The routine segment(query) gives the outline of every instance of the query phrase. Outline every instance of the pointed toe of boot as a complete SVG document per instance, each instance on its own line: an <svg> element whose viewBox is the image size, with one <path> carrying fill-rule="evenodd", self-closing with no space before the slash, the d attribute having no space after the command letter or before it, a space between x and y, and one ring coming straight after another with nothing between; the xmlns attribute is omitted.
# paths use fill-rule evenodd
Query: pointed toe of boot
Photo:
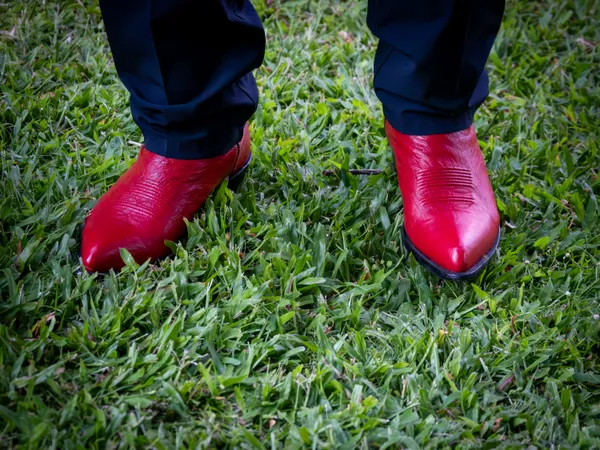
<svg viewBox="0 0 600 450"><path fill-rule="evenodd" d="M500 237L498 224L491 218L487 227L474 230L462 229L462 234L460 227L448 227L440 234L440 228L430 229L429 231L423 226L412 232L404 229L404 243L407 249L415 255L416 259L430 271L440 277L449 280L468 280L477 276L484 268L497 249Z"/></svg>
<svg viewBox="0 0 600 450"><path fill-rule="evenodd" d="M445 268L448 271L458 273L467 271L471 267L473 266L476 261L470 255L465 247L449 247L444 258L440 262L440 266Z"/></svg>
<svg viewBox="0 0 600 450"><path fill-rule="evenodd" d="M112 269L119 271L125 264L121 256L121 249L125 249L131 254L135 261L141 264L147 260L155 260L167 254L169 249L164 245L165 235L157 230L152 231L152 223L143 223L138 216L137 221L139 228L127 221L121 220L115 215L108 201L98 205L87 220L82 233L81 256L84 267L89 273L96 272L105 273ZM137 209L129 215L133 220L140 213Z"/></svg>

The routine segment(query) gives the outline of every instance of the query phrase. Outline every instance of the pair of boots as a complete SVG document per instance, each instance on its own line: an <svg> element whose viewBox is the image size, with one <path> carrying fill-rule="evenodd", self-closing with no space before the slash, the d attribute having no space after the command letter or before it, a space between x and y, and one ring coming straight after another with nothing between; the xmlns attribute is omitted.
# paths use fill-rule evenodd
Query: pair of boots
<svg viewBox="0 0 600 450"><path fill-rule="evenodd" d="M454 133L420 136L411 136L400 133L386 122L386 134L393 151L404 205L403 243L427 269L444 279L463 280L475 277L484 267L497 248L499 239L499 217L494 195L473 126ZM136 162L99 201L86 221L82 236L82 257L85 268L91 272L104 272L112 269L119 270L124 264L120 255L120 248L126 248L138 263L163 257L169 253L164 240L177 240L185 230L184 218L190 220L217 186L228 177L230 186L239 184L251 161L249 129L246 124L242 140L227 153L210 159L192 160L171 159L151 153L143 147Z"/></svg>

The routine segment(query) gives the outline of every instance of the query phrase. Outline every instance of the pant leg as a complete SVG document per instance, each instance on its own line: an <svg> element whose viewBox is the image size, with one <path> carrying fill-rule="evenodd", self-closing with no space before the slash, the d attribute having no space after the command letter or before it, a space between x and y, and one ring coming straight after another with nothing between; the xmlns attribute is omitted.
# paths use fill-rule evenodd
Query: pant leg
<svg viewBox="0 0 600 450"><path fill-rule="evenodd" d="M256 84L251 71L261 65L264 54L265 38L260 20L249 0L100 0L105 27L118 74L129 92L132 116L143 132L147 149L160 155L182 159L196 159L213 157L226 152L241 139L244 124L256 110L258 94Z"/></svg>
<svg viewBox="0 0 600 450"><path fill-rule="evenodd" d="M426 135L452 132L464 129L471 125L475 111L488 95L488 79L484 69L491 48L500 26L504 9L504 0L369 0L368 24L374 35L379 38L374 67L374 86L377 96L381 100L386 118L394 128L402 133L412 135Z"/></svg>

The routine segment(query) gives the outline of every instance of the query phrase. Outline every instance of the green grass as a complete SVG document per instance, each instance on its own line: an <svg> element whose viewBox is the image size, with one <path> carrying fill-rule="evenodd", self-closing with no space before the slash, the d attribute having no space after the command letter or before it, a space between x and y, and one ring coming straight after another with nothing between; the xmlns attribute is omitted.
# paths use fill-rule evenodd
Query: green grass
<svg viewBox="0 0 600 450"><path fill-rule="evenodd" d="M600 4L594 0L511 1L489 65L492 95L475 120L502 216L501 254L473 284L443 283L420 268L401 246L402 204L384 134L380 106L371 89L372 61L376 42L365 26L366 1L256 1L269 38L265 63L257 73L262 101L252 123L254 162L246 187L234 194L222 186L189 226L189 239L174 246L175 255L155 266L129 264L123 272L103 277L82 273L78 252L80 225L96 200L134 160L141 137L129 114L127 95L115 73L95 1L11 1L0 6L0 447L17 448L339 448L521 448L598 448L600 444L600 234L598 206L600 156ZM348 170L383 169L381 175L356 176Z"/></svg>

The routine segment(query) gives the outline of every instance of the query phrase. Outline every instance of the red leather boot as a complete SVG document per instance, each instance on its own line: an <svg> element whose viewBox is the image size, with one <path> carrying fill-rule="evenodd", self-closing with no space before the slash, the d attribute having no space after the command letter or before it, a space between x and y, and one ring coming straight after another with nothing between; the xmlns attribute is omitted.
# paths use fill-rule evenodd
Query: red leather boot
<svg viewBox="0 0 600 450"><path fill-rule="evenodd" d="M444 279L463 280L474 278L484 267L494 253L499 243L499 216L494 195L485 164L473 126L459 132L424 136L409 136L398 132L386 121L385 130L394 154L399 183L404 203L404 218L403 241L408 250L412 252L417 260L433 273Z"/></svg>
<svg viewBox="0 0 600 450"><path fill-rule="evenodd" d="M215 158L196 160L182 160L163 157L150 152L142 147L137 160L119 179L98 202L87 219L83 230L81 255L85 269L90 272L105 272L111 269L119 270L124 264L120 255L120 248L126 248L139 264L149 259L153 260L168 255L169 249L164 245L165 240L176 241L185 231L184 218L191 219L215 188L228 177L230 187L235 187L241 180L251 160L249 129L246 123L242 140L233 148L226 153Z"/></svg>

